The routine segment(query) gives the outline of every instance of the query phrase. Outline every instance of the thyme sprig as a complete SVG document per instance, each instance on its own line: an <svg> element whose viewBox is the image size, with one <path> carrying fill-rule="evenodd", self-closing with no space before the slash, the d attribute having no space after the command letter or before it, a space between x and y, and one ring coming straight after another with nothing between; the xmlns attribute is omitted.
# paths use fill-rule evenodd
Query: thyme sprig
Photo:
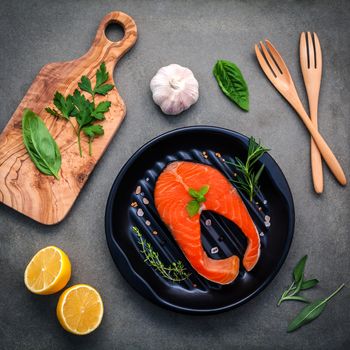
<svg viewBox="0 0 350 350"><path fill-rule="evenodd" d="M155 251L153 247L142 235L138 228L134 226L133 230L136 234L138 238L138 243L141 247L140 251L145 257L144 261L152 267L161 274L161 276L165 278L174 282L180 282L189 278L190 274L186 269L181 261L174 262L167 266L161 261L159 257L159 253Z"/></svg>
<svg viewBox="0 0 350 350"><path fill-rule="evenodd" d="M248 147L248 152L247 159L245 163L237 157L235 157L235 162L226 161L226 163L234 165L237 171L238 172L233 180L231 180L239 189L243 191L249 196L249 200L252 201L258 190L259 189L258 182L264 168L264 164L261 165L259 169L255 172L254 166L259 159L269 150L256 141L254 137L250 137Z"/></svg>

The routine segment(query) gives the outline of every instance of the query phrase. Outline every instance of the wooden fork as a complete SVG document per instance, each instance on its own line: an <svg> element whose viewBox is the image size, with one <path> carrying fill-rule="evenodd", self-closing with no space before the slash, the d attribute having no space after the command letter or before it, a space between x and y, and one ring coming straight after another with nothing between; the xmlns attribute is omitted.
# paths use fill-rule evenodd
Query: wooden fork
<svg viewBox="0 0 350 350"><path fill-rule="evenodd" d="M308 130L312 136L320 152L329 168L341 185L346 185L347 181L344 172L335 156L321 135L311 121L304 108L297 93L294 83L287 67L281 56L269 40L265 40L268 50L261 41L260 44L262 51L262 53L257 45L255 45L255 52L259 63L263 71L270 81L281 94L291 105L299 115Z"/></svg>
<svg viewBox="0 0 350 350"><path fill-rule="evenodd" d="M310 116L311 120L316 128L318 127L318 103L322 71L322 55L319 40L316 33L311 34L310 32L305 33L303 32L300 37L300 44L299 48L300 62L303 77L307 93L309 104ZM314 188L316 193L323 193L323 178L322 161L320 153L312 137L311 140L311 161L312 175Z"/></svg>

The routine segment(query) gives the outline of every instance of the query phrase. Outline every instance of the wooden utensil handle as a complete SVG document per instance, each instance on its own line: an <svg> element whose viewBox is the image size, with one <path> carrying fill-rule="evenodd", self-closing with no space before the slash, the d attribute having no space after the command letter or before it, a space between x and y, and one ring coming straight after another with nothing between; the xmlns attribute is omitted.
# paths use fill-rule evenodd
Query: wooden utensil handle
<svg viewBox="0 0 350 350"><path fill-rule="evenodd" d="M311 150L310 148L311 156L311 162L312 176L315 192L319 194L323 192L323 177L322 160L321 155L313 138L311 136ZM313 124L318 131L317 111L318 107L318 96L314 97L309 97L310 113L310 117Z"/></svg>
<svg viewBox="0 0 350 350"><path fill-rule="evenodd" d="M109 68L113 68L117 62L134 44L137 38L137 28L136 24L132 18L123 12L117 12L115 11L108 14L103 18L97 30L96 36L91 48L85 56L92 56L99 57L101 54L104 55L104 61ZM105 33L106 27L112 23L120 24L124 31L124 36L121 40L114 42L108 39Z"/></svg>
<svg viewBox="0 0 350 350"><path fill-rule="evenodd" d="M340 184L345 186L347 182L344 172L341 166L333 153L328 145L310 119L306 113L302 105L300 99L299 101L295 100L296 101L291 102L293 106L301 118L314 140L320 152L329 168L332 172Z"/></svg>

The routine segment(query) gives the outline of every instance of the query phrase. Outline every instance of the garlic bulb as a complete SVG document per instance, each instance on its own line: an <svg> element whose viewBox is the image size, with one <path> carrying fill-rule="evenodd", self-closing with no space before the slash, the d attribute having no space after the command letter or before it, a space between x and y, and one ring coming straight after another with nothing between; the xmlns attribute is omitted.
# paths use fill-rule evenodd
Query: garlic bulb
<svg viewBox="0 0 350 350"><path fill-rule="evenodd" d="M159 105L163 113L170 115L176 115L187 109L198 100L199 95L198 88L198 82L195 78L191 70L176 64L172 64L168 66L160 68L156 75L152 79L150 83L150 87L152 91L154 102Z"/></svg>

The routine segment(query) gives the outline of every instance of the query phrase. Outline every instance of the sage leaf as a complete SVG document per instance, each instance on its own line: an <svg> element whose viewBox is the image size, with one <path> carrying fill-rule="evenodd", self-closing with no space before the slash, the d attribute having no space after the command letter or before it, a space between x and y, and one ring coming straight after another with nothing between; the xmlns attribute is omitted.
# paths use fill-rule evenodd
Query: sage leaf
<svg viewBox="0 0 350 350"><path fill-rule="evenodd" d="M298 283L303 277L305 266L307 258L307 255L303 256L299 262L298 262L293 271L293 277L295 282Z"/></svg>
<svg viewBox="0 0 350 350"><path fill-rule="evenodd" d="M249 96L248 87L246 82L239 68L233 63L229 61L223 60L218 60L214 66L213 73L217 81L219 86L225 95L232 101L245 111L249 111Z"/></svg>
<svg viewBox="0 0 350 350"><path fill-rule="evenodd" d="M309 303L309 301L305 298L301 296L295 295L291 295L293 296L285 296L283 297L283 301L290 300L295 301L299 301L307 303Z"/></svg>
<svg viewBox="0 0 350 350"><path fill-rule="evenodd" d="M38 115L29 109L25 109L22 118L22 135L24 144L29 154L31 159L39 171L46 175L54 176L57 179L59 179L58 173L61 166L61 155L57 144L51 135L45 124Z"/></svg>
<svg viewBox="0 0 350 350"><path fill-rule="evenodd" d="M324 310L326 306L328 301L336 295L346 284L342 284L329 296L327 298L318 300L303 308L300 312L290 323L288 327L287 332L292 332L318 318Z"/></svg>
<svg viewBox="0 0 350 350"><path fill-rule="evenodd" d="M301 290L306 290L312 288L318 284L320 282L316 279L309 279L311 280L303 281L303 282L301 286Z"/></svg>

